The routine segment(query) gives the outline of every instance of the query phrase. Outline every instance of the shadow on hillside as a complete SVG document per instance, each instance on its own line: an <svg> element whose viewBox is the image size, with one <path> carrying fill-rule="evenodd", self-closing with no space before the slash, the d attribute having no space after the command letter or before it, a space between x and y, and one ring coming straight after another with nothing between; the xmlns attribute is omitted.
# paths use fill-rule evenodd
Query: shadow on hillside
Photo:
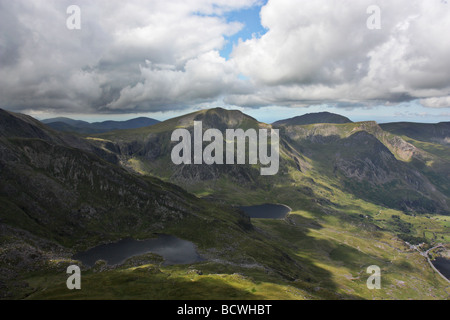
<svg viewBox="0 0 450 320"><path fill-rule="evenodd" d="M335 275L319 265L331 265L333 267L339 264L349 265L350 269L354 269L354 263L350 260L356 258L360 252L350 247L341 248L339 259L335 260L328 255L336 249L337 244L331 241L324 239L318 239L310 235L310 230L319 230L323 228L317 221L307 218L299 216L291 216L285 220L259 220L255 222L256 230L263 239L269 244L282 256L275 261L268 262L267 265L282 279L284 283L310 292L313 297L318 297L324 299L363 299L362 297L348 293L338 292L339 286L334 279ZM360 257L360 260L368 259L367 264L374 261L368 257ZM361 286L366 286L365 282L361 281Z"/></svg>
<svg viewBox="0 0 450 320"><path fill-rule="evenodd" d="M180 275L171 273L170 269L163 272L156 268L144 268L128 271L121 269L97 273L90 273L83 276L82 290L67 290L63 277L51 277L44 276L39 281L39 287L26 299L37 300L109 300L125 300L129 299L136 300L226 300L230 299L253 300L264 298L251 288L247 290L233 286L234 281L228 284L226 279L218 276Z"/></svg>

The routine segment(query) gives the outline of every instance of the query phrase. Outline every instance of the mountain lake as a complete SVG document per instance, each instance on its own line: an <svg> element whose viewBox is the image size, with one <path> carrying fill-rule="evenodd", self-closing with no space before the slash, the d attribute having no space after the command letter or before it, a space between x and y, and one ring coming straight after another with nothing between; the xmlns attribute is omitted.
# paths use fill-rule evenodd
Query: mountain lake
<svg viewBox="0 0 450 320"><path fill-rule="evenodd" d="M100 245L86 251L75 254L72 259L81 261L86 266L91 267L95 265L96 261L101 260L105 261L110 265L115 265L124 263L129 258L149 253L153 253L162 256L164 259L163 265L169 265L186 264L205 261L197 252L195 245L191 242L179 239L170 235L158 235L158 238L145 240L124 239L114 243Z"/></svg>
<svg viewBox="0 0 450 320"><path fill-rule="evenodd" d="M450 279L450 259L445 258L441 257L437 257L433 262L432 260L433 265L438 269L441 274L445 276L449 281Z"/></svg>

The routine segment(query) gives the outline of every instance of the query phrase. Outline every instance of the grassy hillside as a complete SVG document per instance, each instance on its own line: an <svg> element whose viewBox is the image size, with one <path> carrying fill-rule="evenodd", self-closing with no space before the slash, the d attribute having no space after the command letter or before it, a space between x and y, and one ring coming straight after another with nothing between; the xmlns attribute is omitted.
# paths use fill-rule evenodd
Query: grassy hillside
<svg viewBox="0 0 450 320"><path fill-rule="evenodd" d="M396 211L381 211L361 220L336 213L330 214L317 213L302 210L294 212L286 221L266 220L254 220L253 224L272 246L281 250L296 262L292 269L274 270L265 268L256 263L272 258L271 254L264 258L259 257L252 263L234 263L228 260L209 261L190 265L164 267L157 263L138 263L134 265L132 260L121 267L87 270L83 272L82 291L68 291L65 287L66 278L63 273L38 272L31 274L27 280L30 286L25 296L30 299L95 299L99 298L122 299L298 299L442 299L448 298L448 285L432 271L425 259L416 251L409 248L389 231L373 227L372 221L387 221L397 214L403 219L409 218ZM366 288L367 275L366 270L368 265L378 264L382 269L382 290L371 291ZM421 219L415 223L439 228L439 221ZM235 253L250 249L242 243L232 246ZM364 213L369 213L372 208L368 207ZM278 263L284 264L282 258ZM259 251L264 247L258 246Z"/></svg>
<svg viewBox="0 0 450 320"><path fill-rule="evenodd" d="M425 258L415 249L405 243L423 244L421 251L440 243L450 246L450 217L432 211L446 199L446 180L432 174L447 172L445 152L435 146L387 133L374 123L318 124L302 126L282 126L280 173L275 176L260 177L258 166L238 166L179 168L171 165L169 140L173 128L184 127L190 129L194 120L202 120L206 128L214 126L248 128L270 127L240 113L216 109L191 114L149 127L92 136L80 141L69 136L62 138L41 124L8 114L4 123L12 121L26 129L10 133L3 131L0 140L0 291L2 298L29 299L377 299L447 299L449 287L431 268ZM67 291L65 267L74 263L71 259L72 253L100 244L128 237L147 240L158 233L170 234L193 242L206 261L188 265L163 266L161 257L152 254L132 258L120 266L109 266L99 263L92 269L82 268L82 291ZM263 203L283 203L293 209L285 220L248 219L231 205L251 205ZM366 288L369 265L379 265L382 271L382 289L373 291ZM421 200L403 209L406 200ZM187 192L168 181L175 182L192 193Z"/></svg>

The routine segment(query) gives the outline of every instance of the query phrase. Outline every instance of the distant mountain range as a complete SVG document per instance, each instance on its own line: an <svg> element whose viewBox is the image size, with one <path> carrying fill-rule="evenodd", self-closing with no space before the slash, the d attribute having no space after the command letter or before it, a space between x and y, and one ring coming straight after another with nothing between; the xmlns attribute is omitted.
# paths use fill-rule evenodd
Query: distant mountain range
<svg viewBox="0 0 450 320"><path fill-rule="evenodd" d="M60 117L50 119L42 120L42 124L43 123L56 130L66 132L85 134L89 134L102 133L110 131L132 129L150 126L160 122L159 121L151 118L141 117L125 121L108 121L92 123L87 122L78 120L74 120L69 118Z"/></svg>
<svg viewBox="0 0 450 320"><path fill-rule="evenodd" d="M83 134L95 134L118 130L137 129L154 125L160 122L160 121L150 118L142 117L124 121L108 121L92 123L84 121L63 117L42 120L41 122L58 131ZM340 115L327 112L316 113L308 114L289 119L278 121L272 124L275 126L284 125L304 125L320 123L332 123L336 124L353 123L350 119Z"/></svg>

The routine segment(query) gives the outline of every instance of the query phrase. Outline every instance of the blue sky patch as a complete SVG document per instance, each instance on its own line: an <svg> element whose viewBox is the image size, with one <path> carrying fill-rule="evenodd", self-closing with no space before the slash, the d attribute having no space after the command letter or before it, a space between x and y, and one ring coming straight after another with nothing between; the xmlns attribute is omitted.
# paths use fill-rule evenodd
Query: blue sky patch
<svg viewBox="0 0 450 320"><path fill-rule="evenodd" d="M244 26L241 31L234 35L229 37L225 37L227 41L226 45L220 52L221 56L228 60L233 49L233 46L237 44L240 38L244 41L250 39L254 36L259 38L268 31L261 25L260 14L261 8L268 2L265 0L260 2L261 3L250 8L231 12L225 15L226 19L230 22L234 21L241 22Z"/></svg>

